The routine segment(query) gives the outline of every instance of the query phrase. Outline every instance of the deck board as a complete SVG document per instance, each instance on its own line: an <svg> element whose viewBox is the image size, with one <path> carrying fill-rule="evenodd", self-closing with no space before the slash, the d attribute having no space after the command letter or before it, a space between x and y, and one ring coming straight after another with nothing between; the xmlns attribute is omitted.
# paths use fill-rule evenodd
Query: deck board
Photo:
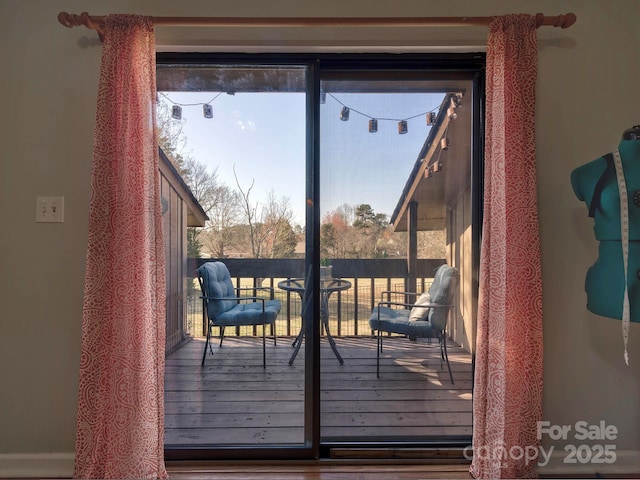
<svg viewBox="0 0 640 480"><path fill-rule="evenodd" d="M472 378L470 355L455 345L450 345L449 354L455 385L451 384L446 366L441 368L438 346L421 340L414 342L398 337L385 338L380 367L381 377L376 379L376 340L370 337L339 337L336 343L345 362L341 366L323 339L321 346L321 434L323 438L371 438L378 441L386 439L472 435L471 400ZM267 344L267 368L263 369L261 337L230 337L225 339L221 349L215 341L213 356L208 355L205 367L200 366L204 343L202 339L194 339L167 357L165 376L165 442L167 446L298 444L303 442L304 402L304 346L292 366L288 365L291 349L291 338L281 336L274 347L272 338Z"/></svg>

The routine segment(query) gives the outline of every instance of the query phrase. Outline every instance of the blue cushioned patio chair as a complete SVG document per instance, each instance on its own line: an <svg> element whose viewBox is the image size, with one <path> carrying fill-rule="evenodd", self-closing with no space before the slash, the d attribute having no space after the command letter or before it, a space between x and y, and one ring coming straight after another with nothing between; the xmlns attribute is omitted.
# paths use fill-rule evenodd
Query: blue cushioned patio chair
<svg viewBox="0 0 640 480"><path fill-rule="evenodd" d="M382 350L382 332L401 334L407 335L411 338L438 338L441 357L441 368L443 368L443 361L446 361L452 385L454 383L448 357L446 341L447 337L446 329L449 314L453 301L459 275L457 269L444 264L437 269L433 282L427 293L423 293L415 303L391 302L392 295L417 296L414 292L382 292L383 296L387 294L387 300L379 302L370 317L369 322L371 329L377 332L377 376L380 377L380 354Z"/></svg>
<svg viewBox="0 0 640 480"><path fill-rule="evenodd" d="M241 297L236 295L236 291L243 290L269 290L273 293L273 289L266 287L254 287L238 288L234 287L228 270L224 262L206 262L197 269L198 278L202 292L204 314L208 319L207 335L202 360L202 367L205 363L207 348L213 356L211 341L212 327L220 327L220 348L223 340L225 327L232 326L263 325L262 333L263 353L263 367L266 368L266 345L265 334L266 326L270 324L275 346L276 340L274 324L281 307L280 301L267 299L256 296Z"/></svg>

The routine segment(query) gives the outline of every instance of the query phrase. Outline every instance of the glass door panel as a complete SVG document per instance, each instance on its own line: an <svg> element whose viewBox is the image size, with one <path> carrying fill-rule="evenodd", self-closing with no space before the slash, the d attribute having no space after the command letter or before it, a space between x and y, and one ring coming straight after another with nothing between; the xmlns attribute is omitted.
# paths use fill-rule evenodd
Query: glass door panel
<svg viewBox="0 0 640 480"><path fill-rule="evenodd" d="M321 441L326 444L349 442L358 443L423 442L438 439L471 437L471 351L473 327L456 311L450 314L447 332L448 352L442 351L438 338L414 338L401 327L383 336L377 375L378 339L368 321L373 310L383 298L399 303L412 303L423 292L428 291L437 267L445 262L457 268L463 279L454 297L457 303L471 291L471 189L473 92L471 79L443 81L420 71L323 71L321 75L320 131L321 263L331 267L331 276L346 287L325 295L326 326L321 342ZM411 309L405 305L386 305L390 309L404 311L406 320ZM386 291L410 292L415 294L389 297Z"/></svg>
<svg viewBox="0 0 640 480"><path fill-rule="evenodd" d="M175 284L167 300L168 307L176 300L175 332L167 333L181 338L166 356L165 397L165 443L168 449L271 448L305 445L305 355L292 359L292 342L301 330L302 291L286 288L286 279L305 276L306 168L307 67L303 66L250 66L232 64L199 66L159 65L157 73L160 147L170 166L163 176L163 201L167 206L163 218L167 232L173 222L187 229L188 258L176 255L178 238L167 237L167 279ZM244 307L261 309L262 299L279 301L280 310L273 327L258 325L218 326L236 313L222 317L223 312L239 303L211 300L214 309L204 306L196 268L207 262L222 262L228 269L233 290L225 296L260 297L238 301ZM197 225L190 209L202 209L209 218L204 225ZM209 319L214 320L210 344L205 349ZM179 200L181 195L187 199L186 208ZM263 363L263 329L266 337ZM209 314L220 309L218 318Z"/></svg>

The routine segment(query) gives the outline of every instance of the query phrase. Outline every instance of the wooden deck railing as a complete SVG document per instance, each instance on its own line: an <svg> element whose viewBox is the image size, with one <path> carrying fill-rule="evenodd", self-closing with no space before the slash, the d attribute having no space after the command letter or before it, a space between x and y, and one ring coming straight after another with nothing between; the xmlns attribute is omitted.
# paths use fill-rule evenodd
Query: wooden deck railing
<svg viewBox="0 0 640 480"><path fill-rule="evenodd" d="M333 276L351 280L352 288L332 295L330 305L330 322L333 336L345 336L371 335L368 320L371 311L380 299L382 290L409 290L407 283L407 259L333 259L329 261L333 268ZM281 279L304 276L304 259L248 259L228 258L222 260L227 266L237 286L268 286L274 289L274 297L282 301L283 308L276 323L276 334L289 336L298 334L300 326L300 297L296 294L278 289L277 284ZM417 291L421 292L427 289L438 266L444 263L445 259L419 259L417 267ZM204 333L204 323L196 317L202 317L202 305L199 288L196 280L194 292L189 298L188 314L194 319L194 336ZM189 281L193 280L197 268L205 262L218 260L207 258L189 259L187 269ZM256 327L241 333L245 335L257 334Z"/></svg>

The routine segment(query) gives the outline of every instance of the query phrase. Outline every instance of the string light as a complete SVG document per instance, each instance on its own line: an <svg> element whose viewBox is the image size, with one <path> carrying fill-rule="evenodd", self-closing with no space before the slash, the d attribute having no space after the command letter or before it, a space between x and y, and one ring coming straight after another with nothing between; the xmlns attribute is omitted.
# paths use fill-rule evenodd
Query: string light
<svg viewBox="0 0 640 480"><path fill-rule="evenodd" d="M329 96L342 106L340 114L340 118L343 122L349 120L349 116L350 112L354 112L369 119L369 133L376 133L378 130L378 121L390 121L397 122L398 134L404 134L408 133L408 121L422 116L426 116L426 122L429 127L435 124L437 116L436 109L435 109L405 118L393 118L375 117L348 106L340 100L330 93L321 92L321 103L326 103L323 100L323 96Z"/></svg>
<svg viewBox="0 0 640 480"><path fill-rule="evenodd" d="M213 118L213 111L212 102L216 100L223 92L216 94L212 99L207 102L187 103L183 103L175 102L165 94L157 91L156 96L156 101L159 101L160 99L159 95L168 101L172 106L172 118L178 120L182 119L182 107L202 106L202 109L204 118L210 119ZM226 92L230 95L234 95L235 92Z"/></svg>
<svg viewBox="0 0 640 480"><path fill-rule="evenodd" d="M424 173L424 178L431 178L434 174L439 172L442 171L442 163L438 160L427 168Z"/></svg>
<svg viewBox="0 0 640 480"><path fill-rule="evenodd" d="M432 177L436 173L442 171L443 167L441 160L442 152L449 149L450 143L448 137L448 133L449 125L447 125L442 135L443 135L440 141L440 146L437 157L430 165L428 165L424 172L424 178L428 178Z"/></svg>
<svg viewBox="0 0 640 480"><path fill-rule="evenodd" d="M437 117L436 109L425 112L405 118L391 118L375 117L354 109L346 105L332 94L324 92L320 92L320 103L326 103L326 96L328 95L341 105L340 120L348 122L351 111L362 116L369 118L368 127L370 133L376 133L378 130L378 121L392 121L397 122L398 134L404 134L408 133L408 121L424 115L426 118L426 125L431 126L435 125ZM213 108L211 104L224 92L218 92L209 102L183 103L175 102L165 94L160 92L156 92L156 101L160 102L160 95L172 105L172 118L178 120L182 119L182 107L201 106L204 118L209 119L213 118ZM457 116L456 110L461 107L461 94L451 95L447 115L451 119L455 119ZM441 149L448 149L448 139L443 138L441 142ZM234 91L227 91L227 95L235 95Z"/></svg>
<svg viewBox="0 0 640 480"><path fill-rule="evenodd" d="M447 110L447 116L452 119L456 119L457 115L456 111L461 105L461 97L458 95L452 95L450 99L450 105L448 109Z"/></svg>

